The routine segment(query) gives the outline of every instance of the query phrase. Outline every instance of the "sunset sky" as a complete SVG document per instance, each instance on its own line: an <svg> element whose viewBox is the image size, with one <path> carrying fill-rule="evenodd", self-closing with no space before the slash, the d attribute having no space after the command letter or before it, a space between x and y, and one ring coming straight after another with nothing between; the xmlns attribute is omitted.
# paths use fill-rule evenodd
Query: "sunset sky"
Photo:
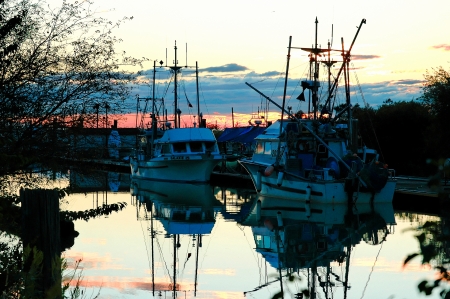
<svg viewBox="0 0 450 299"><path fill-rule="evenodd" d="M153 60L173 65L175 40L178 48L178 64L191 66L183 72L179 104L184 116L196 112L196 100L194 67L197 61L199 68L200 109L209 122L220 121L231 127L231 114L232 108L238 119L243 114L240 123L244 122L264 104L260 96L244 83L249 82L265 94L281 104L286 66L287 49L290 35L293 47L310 47L314 44L316 16L318 20L318 46L326 49L328 41L332 42L332 49L341 49L341 37L347 50L350 45L362 20L366 19L354 44L352 66L356 71L356 76L351 74L352 90L359 93L353 98L354 103L366 104L376 107L389 98L395 101L409 101L420 97L425 72L441 66L448 70L450 45L445 29L450 27L450 2L442 0L418 1L368 1L345 0L337 2L327 1L257 1L227 0L207 1L201 0L181 1L159 0L143 1L133 0L125 1L95 0L92 7L103 17L113 20L126 16L134 18L115 30L115 35L124 40L117 48L134 57L146 57L150 59L144 66L144 80L152 78ZM301 91L298 85L301 79L306 77L309 66L307 52L294 49L291 54L287 95L287 104L295 110L307 110L307 103L295 99ZM148 83L137 86L133 94L142 97L149 97L153 94ZM171 90L164 94L165 85L157 86L157 96L172 101L174 96ZM168 74L162 70L156 74L161 82L167 82ZM136 96L129 104L136 112ZM188 110L186 95L194 107ZM269 109L275 113L277 110L272 104ZM362 91L362 96L359 92L358 80ZM337 62L335 71L341 66Z"/></svg>

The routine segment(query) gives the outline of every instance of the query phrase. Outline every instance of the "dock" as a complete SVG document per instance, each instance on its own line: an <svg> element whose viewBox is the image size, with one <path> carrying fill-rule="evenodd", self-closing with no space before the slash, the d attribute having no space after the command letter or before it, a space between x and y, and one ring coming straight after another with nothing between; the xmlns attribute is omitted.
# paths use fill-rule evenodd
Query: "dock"
<svg viewBox="0 0 450 299"><path fill-rule="evenodd" d="M405 176L397 176L397 182L395 194L399 194L410 195L426 197L438 197L438 189L430 188L428 185L429 178L425 178ZM446 183L443 179L441 183L442 191L446 192L450 192L450 183Z"/></svg>
<svg viewBox="0 0 450 299"><path fill-rule="evenodd" d="M429 187L428 184L428 178L408 176L396 176L397 182L395 194L399 197L410 196L425 198L438 198L438 191ZM64 162L71 164L81 165L85 165L107 171L112 171L124 173L129 173L130 169L128 161L107 159L85 159L74 161L69 159L65 159ZM214 171L211 176L211 183L221 185L231 185L235 187L250 188L254 187L249 175L240 173L233 173ZM450 183L445 184L444 179L442 182L442 190L448 194L450 193Z"/></svg>

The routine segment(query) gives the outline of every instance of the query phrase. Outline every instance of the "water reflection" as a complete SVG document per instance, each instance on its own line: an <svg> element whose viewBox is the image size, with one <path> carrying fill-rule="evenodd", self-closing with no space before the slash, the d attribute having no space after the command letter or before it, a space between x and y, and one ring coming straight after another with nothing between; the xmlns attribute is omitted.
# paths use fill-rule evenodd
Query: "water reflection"
<svg viewBox="0 0 450 299"><path fill-rule="evenodd" d="M296 298L300 298L301 291L309 293L310 298L331 298L339 288L342 292L342 298L346 298L349 287L348 276L351 252L361 242L371 245L380 245L396 224L392 204L328 205L324 204L308 206L300 202L276 198L257 196L250 190L242 190L227 188L214 188L206 184L196 185L133 180L131 184L131 193L136 199L138 209L143 208L145 216L138 212L138 219L150 220L150 228L152 255L152 261L155 261L154 251L167 256L163 259L170 260L170 269L166 264L166 272L170 274L170 280L165 283L155 282L156 271L152 262L152 286L153 296L166 296L169 291L174 298L180 292L191 292L196 296L198 284L198 266L199 254L203 246L203 237L211 234L219 213L225 221L232 221L243 227L249 227L253 235L254 249L272 267L278 271L278 278L253 286L244 292L245 296L252 296L263 288L277 286L280 291L286 291L286 282L293 274L299 279ZM195 259L195 269L190 270L195 276L190 280L186 278L185 268L190 259ZM161 245L164 240L170 240L171 245L163 251ZM346 273L340 272L343 265ZM178 280L180 276L184 278L182 282Z"/></svg>
<svg viewBox="0 0 450 299"><path fill-rule="evenodd" d="M131 185L131 193L140 203L145 205L146 219L150 220L151 247L153 255L155 247L160 248L158 234L172 241L172 250L164 253L174 256L170 259L172 264L170 283L157 286L154 275L155 271L153 263L152 272L152 287L153 295L157 292L163 292L171 291L174 299L178 291L192 290L196 297L197 287L199 253L203 245L203 236L211 234L216 221L216 217L223 208L221 202L214 197L213 188L208 184L185 184L169 182L161 182L133 179ZM192 286L183 286L178 283L177 279L184 271L187 263L191 258L195 260L194 279ZM182 248L190 248L185 251L184 262L179 262ZM162 225L164 232L157 230L154 221L158 221ZM154 261L154 255L151 260Z"/></svg>
<svg viewBox="0 0 450 299"><path fill-rule="evenodd" d="M345 205L336 205L318 204L312 207L297 201L266 197L259 197L254 202L247 217L242 221L243 225L250 226L253 232L256 249L272 267L279 270L279 278L270 283L279 282L281 292L284 287L282 281L282 277L290 277L294 274L303 281L303 291L294 295L298 298L309 293L310 298L330 298L335 295L335 288L341 288L343 292L343 298L347 298L348 282L348 273L352 248L363 241L371 245L378 245L386 240L386 236L390 234L395 223L394 212L392 204L361 204L349 206ZM265 283L246 293L251 293L266 287L269 283ZM345 263L345 273L341 274L341 266ZM334 270L332 264L338 266Z"/></svg>
<svg viewBox="0 0 450 299"><path fill-rule="evenodd" d="M78 168L72 168L69 172L69 186L73 192L91 192L100 191L115 192L129 190L130 182L130 176L131 175L117 172L112 172L89 170Z"/></svg>

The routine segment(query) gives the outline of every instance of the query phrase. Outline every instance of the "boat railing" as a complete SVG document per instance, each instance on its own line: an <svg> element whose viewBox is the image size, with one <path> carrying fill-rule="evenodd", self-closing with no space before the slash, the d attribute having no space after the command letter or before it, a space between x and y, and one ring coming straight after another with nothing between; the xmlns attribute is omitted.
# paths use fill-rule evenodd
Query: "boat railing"
<svg viewBox="0 0 450 299"><path fill-rule="evenodd" d="M135 151L137 160L142 161L146 159L146 156L144 150L140 149L136 149Z"/></svg>
<svg viewBox="0 0 450 299"><path fill-rule="evenodd" d="M388 169L389 174L389 178L393 178L392 179L396 178L395 169Z"/></svg>
<svg viewBox="0 0 450 299"><path fill-rule="evenodd" d="M335 178L333 174L334 170L331 168L325 168L319 169L311 168L309 169L305 169L305 177L307 177L320 180L329 181L334 180Z"/></svg>

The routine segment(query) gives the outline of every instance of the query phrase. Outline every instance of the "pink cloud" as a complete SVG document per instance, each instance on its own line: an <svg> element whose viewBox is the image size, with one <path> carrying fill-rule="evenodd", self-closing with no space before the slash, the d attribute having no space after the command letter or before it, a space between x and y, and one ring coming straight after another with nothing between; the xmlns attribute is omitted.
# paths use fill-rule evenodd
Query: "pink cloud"
<svg viewBox="0 0 450 299"><path fill-rule="evenodd" d="M448 44L442 44L438 45L432 46L432 48L437 49L443 49L445 51L450 51L450 45Z"/></svg>

